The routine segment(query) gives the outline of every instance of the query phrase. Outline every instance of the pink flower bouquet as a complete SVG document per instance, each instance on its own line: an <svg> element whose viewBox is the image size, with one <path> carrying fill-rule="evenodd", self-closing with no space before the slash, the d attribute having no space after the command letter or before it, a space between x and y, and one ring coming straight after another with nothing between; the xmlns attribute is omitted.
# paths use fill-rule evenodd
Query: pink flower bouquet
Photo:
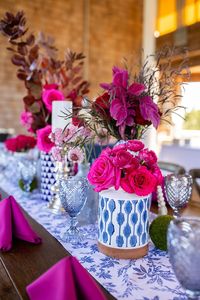
<svg viewBox="0 0 200 300"><path fill-rule="evenodd" d="M72 124L70 124L63 130L60 128L56 128L55 132L51 133L49 136L50 140L54 145L51 150L51 152L52 156L55 161L62 161L67 159L72 162L75 163L82 163L86 158L85 151L85 147L86 147L88 143L90 143L93 138L93 137L90 130L82 126L79 127Z"/></svg>
<svg viewBox="0 0 200 300"><path fill-rule="evenodd" d="M91 167L88 175L88 179L91 184L95 187L94 191L99 192L113 187L117 190L121 188L128 193L134 193L139 196L145 196L153 192L156 188L156 187L162 183L162 175L160 170L157 164L157 158L154 152L144 148L144 144L140 141L136 140L131 140L123 144L116 146L112 149L108 148L102 151L101 155L96 159Z"/></svg>

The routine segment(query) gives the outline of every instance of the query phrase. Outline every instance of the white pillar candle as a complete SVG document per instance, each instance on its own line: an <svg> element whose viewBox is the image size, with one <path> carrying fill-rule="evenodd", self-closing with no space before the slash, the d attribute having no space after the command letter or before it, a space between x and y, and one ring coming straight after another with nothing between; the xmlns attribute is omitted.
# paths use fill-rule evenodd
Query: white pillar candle
<svg viewBox="0 0 200 300"><path fill-rule="evenodd" d="M52 106L52 132L54 132L56 128L60 128L63 129L71 122L71 118L68 118L67 121L64 117L67 115L72 114L72 102L70 101L66 101L53 101Z"/></svg>

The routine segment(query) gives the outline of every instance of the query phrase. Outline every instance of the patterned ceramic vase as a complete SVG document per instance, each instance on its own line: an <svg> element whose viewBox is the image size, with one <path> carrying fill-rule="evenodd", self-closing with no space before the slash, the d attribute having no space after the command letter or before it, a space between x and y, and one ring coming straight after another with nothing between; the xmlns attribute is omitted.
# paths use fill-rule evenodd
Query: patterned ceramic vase
<svg viewBox="0 0 200 300"><path fill-rule="evenodd" d="M40 158L41 170L41 194L42 200L49 201L50 201L53 195L53 193L51 190L51 186L55 184L55 170L54 172L55 167L54 162L51 155L49 153L41 152Z"/></svg>
<svg viewBox="0 0 200 300"><path fill-rule="evenodd" d="M117 191L112 188L104 191L100 192L99 197L98 226L98 245L101 252L109 256L126 259L144 257L148 251L148 241L149 219L149 214L151 195L143 196L139 196L127 193L121 189Z"/></svg>

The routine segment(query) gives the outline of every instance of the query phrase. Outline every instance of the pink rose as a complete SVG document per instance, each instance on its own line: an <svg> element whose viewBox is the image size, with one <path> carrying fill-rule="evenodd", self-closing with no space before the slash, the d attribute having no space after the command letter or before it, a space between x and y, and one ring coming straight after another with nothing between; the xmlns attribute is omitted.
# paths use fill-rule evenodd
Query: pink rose
<svg viewBox="0 0 200 300"><path fill-rule="evenodd" d="M152 175L150 171L148 171L146 167L142 166L136 170L134 170L129 173L127 173L125 177L121 179L121 186L126 192L130 193L134 193L139 196L145 196L153 192L156 186L156 178Z"/></svg>
<svg viewBox="0 0 200 300"><path fill-rule="evenodd" d="M115 185L115 177L114 166L113 166L111 161L107 156L103 155L102 155L97 159L96 159L92 165L88 174L88 179L91 184L95 186L95 191L98 192L105 190Z"/></svg>
<svg viewBox="0 0 200 300"><path fill-rule="evenodd" d="M58 100L64 100L65 98L64 94L60 91L56 89L52 88L53 89L44 89L44 91L42 93L42 99L45 104L45 105L47 109L47 110L51 112L52 110L52 102Z"/></svg>
<svg viewBox="0 0 200 300"><path fill-rule="evenodd" d="M147 166L150 167L154 165L157 161L157 157L154 151L150 150L150 151L146 148L142 150L141 150L139 154L139 156L140 160L144 161Z"/></svg>
<svg viewBox="0 0 200 300"><path fill-rule="evenodd" d="M129 140L126 145L127 146L127 150L128 149L135 152L141 151L144 147L144 145L141 141L137 140Z"/></svg>
<svg viewBox="0 0 200 300"><path fill-rule="evenodd" d="M51 132L51 127L52 126L48 125L47 126L41 129L37 130L37 147L40 148L38 149L47 153L49 153L51 149L54 145L54 143L50 140L49 136Z"/></svg>

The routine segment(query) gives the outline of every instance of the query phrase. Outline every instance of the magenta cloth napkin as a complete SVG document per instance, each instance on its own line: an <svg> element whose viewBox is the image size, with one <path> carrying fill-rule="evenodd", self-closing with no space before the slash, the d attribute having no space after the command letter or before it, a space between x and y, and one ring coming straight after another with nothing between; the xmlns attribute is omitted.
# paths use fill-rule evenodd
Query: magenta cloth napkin
<svg viewBox="0 0 200 300"><path fill-rule="evenodd" d="M0 250L5 251L9 251L12 247L12 239L13 237L30 242L30 243L34 243L36 244L41 243L41 238L34 232L26 219L23 214L20 207L12 195L0 202Z"/></svg>
<svg viewBox="0 0 200 300"><path fill-rule="evenodd" d="M46 299L51 300L104 300L106 299L104 295L100 289L97 284L87 271L82 267L75 257L71 256L65 258L61 260L53 266L32 283L25 288L31 300L42 300Z"/></svg>

